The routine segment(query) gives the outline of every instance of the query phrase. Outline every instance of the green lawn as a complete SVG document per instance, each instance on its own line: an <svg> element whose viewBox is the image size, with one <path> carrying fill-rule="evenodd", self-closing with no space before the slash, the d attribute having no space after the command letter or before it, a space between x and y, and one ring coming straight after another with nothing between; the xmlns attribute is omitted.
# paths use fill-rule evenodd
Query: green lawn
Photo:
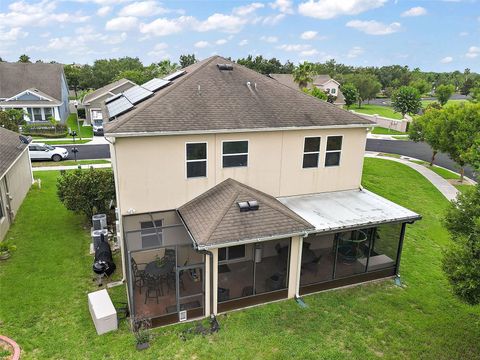
<svg viewBox="0 0 480 360"><path fill-rule="evenodd" d="M455 185L455 186L459 191L463 193L464 192L468 191L473 188L473 186L469 184L465 184L461 185Z"/></svg>
<svg viewBox="0 0 480 360"><path fill-rule="evenodd" d="M373 134L384 135L406 135L406 133L382 127L374 127L371 133Z"/></svg>
<svg viewBox="0 0 480 360"><path fill-rule="evenodd" d="M446 104L446 106L448 106L454 104L459 104L468 100L460 99L462 100L448 100ZM429 104L436 101L437 100L422 100L421 103L424 108Z"/></svg>
<svg viewBox="0 0 480 360"><path fill-rule="evenodd" d="M103 164L110 164L111 162L107 160L103 160L99 159L101 160L77 160L77 163L73 160L67 160L59 162L48 161L32 161L32 167L44 167L46 166L51 167L60 166L81 165Z"/></svg>
<svg viewBox="0 0 480 360"><path fill-rule="evenodd" d="M90 318L86 294L96 288L91 279L92 258L87 252L89 240L88 228L83 218L64 209L55 196L56 171L35 173L35 177L42 177L42 190L33 187L19 212L16 223L7 236L17 246L17 250L8 262L0 262L0 319L1 333L14 338L23 349L22 359L316 359L480 359L480 307L466 306L453 297L440 267L441 250L449 243L448 235L440 223L448 202L422 175L402 164L386 160L365 158L363 184L367 188L423 215L423 219L407 228L401 271L404 287L396 287L391 280L317 294L305 297L308 308L301 308L292 299L219 316L220 332L207 337L193 336L185 342L179 338L180 331L193 324L175 325L155 330L151 348L142 353L135 351L133 337L123 321L118 332L97 336ZM109 289L115 302L125 298L123 287Z"/></svg>
<svg viewBox="0 0 480 360"><path fill-rule="evenodd" d="M34 142L39 142L47 144L54 146L59 145L69 145L73 144L73 140L34 140ZM88 143L93 139L85 139L79 140L76 136L75 143L76 144L84 144Z"/></svg>
<svg viewBox="0 0 480 360"><path fill-rule="evenodd" d="M354 110L356 112L373 115L376 114L380 116L399 120L402 120L402 116L400 113L394 112L393 108L389 106L374 105L368 104L362 104L362 108L358 108L358 106L354 106L350 107L350 110Z"/></svg>
<svg viewBox="0 0 480 360"><path fill-rule="evenodd" d="M418 164L423 165L434 172L441 176L443 178L449 180L456 180L460 179L460 175L447 169L433 165L432 167L428 162L421 160L410 160L410 161Z"/></svg>
<svg viewBox="0 0 480 360"><path fill-rule="evenodd" d="M77 117L75 113L73 113L68 116L66 123L67 127L77 132L77 135L79 135L83 138L92 138L93 136L93 128L90 126L82 126L84 121L80 120L80 134L78 134L79 129L78 131Z"/></svg>

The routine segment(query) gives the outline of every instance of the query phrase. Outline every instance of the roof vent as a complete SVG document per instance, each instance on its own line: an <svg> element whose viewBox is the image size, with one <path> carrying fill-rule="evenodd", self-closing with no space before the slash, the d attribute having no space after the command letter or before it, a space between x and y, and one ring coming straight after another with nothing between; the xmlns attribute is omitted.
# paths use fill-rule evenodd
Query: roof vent
<svg viewBox="0 0 480 360"><path fill-rule="evenodd" d="M232 71L233 69L233 65L231 64L217 64L217 66L219 70Z"/></svg>
<svg viewBox="0 0 480 360"><path fill-rule="evenodd" d="M242 201L237 203L238 207L239 205L240 212L243 212L254 211L259 209L259 206L258 201L254 200L249 200L251 201Z"/></svg>

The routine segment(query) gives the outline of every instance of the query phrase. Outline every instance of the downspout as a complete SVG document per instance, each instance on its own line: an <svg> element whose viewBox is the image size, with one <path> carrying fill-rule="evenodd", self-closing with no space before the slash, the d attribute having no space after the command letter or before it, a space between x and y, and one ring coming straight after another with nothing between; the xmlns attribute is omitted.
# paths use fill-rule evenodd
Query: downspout
<svg viewBox="0 0 480 360"><path fill-rule="evenodd" d="M297 262L296 287L295 298L296 300L301 298L300 294L299 293L300 284L301 270L302 252L303 248L303 239L307 237L308 237L308 233L306 230L303 235L300 238L300 243Z"/></svg>
<svg viewBox="0 0 480 360"><path fill-rule="evenodd" d="M196 250L200 253L204 254L208 256L210 260L210 271L209 282L210 294L210 299L208 300L210 304L210 314L208 314L209 318L213 313L214 304L213 303L214 296L213 295L213 275L214 271L213 266L214 261L213 260L213 254L211 251L207 250Z"/></svg>

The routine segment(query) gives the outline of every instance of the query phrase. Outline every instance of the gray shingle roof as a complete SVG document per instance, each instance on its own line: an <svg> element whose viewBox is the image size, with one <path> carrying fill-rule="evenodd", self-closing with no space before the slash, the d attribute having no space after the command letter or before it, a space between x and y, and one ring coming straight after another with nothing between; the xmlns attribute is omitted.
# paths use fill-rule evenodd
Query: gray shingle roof
<svg viewBox="0 0 480 360"><path fill-rule="evenodd" d="M87 103L93 99L103 95L116 88L126 83L131 83L133 87L135 84L129 80L127 79L122 78L122 79L115 81L100 88L92 92L85 95L82 101L83 104Z"/></svg>
<svg viewBox="0 0 480 360"><path fill-rule="evenodd" d="M295 233L300 233L315 227L296 214L272 196L231 179L227 179L179 208L178 211L197 244L206 247L215 247L224 244L240 243L255 239L289 235ZM254 211L240 212L238 205L238 201L248 201L255 200L259 202L259 209Z"/></svg>
<svg viewBox="0 0 480 360"><path fill-rule="evenodd" d="M24 150L28 145L23 143L19 140L19 134L1 127L0 128L0 178L2 178L9 167L15 162L18 157Z"/></svg>
<svg viewBox="0 0 480 360"><path fill-rule="evenodd" d="M9 98L27 89L34 88L38 89L58 101L62 101L61 81L63 74L63 65L59 64L29 63L16 63L0 62L0 98Z"/></svg>
<svg viewBox="0 0 480 360"><path fill-rule="evenodd" d="M209 131L278 128L296 128L324 126L372 125L370 121L281 84L273 79L218 56L214 56L186 68L186 74L174 80L171 85L159 91L151 98L139 104L132 110L107 123L104 127L107 134L155 133L191 131ZM219 70L216 64L232 64L233 70Z"/></svg>

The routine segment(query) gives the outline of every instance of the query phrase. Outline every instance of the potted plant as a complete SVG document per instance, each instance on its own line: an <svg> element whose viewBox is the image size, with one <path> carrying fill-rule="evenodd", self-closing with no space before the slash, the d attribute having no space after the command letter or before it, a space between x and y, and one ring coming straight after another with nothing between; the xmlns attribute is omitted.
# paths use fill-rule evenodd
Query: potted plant
<svg viewBox="0 0 480 360"><path fill-rule="evenodd" d="M149 344L151 337L150 331L151 325L151 320L146 318L135 318L132 322L132 329L135 337L136 345L137 350L144 350L149 348Z"/></svg>
<svg viewBox="0 0 480 360"><path fill-rule="evenodd" d="M3 241L5 242L0 242L0 260L4 260L8 259L11 255L10 253L16 250L16 246L15 245L11 245L8 241Z"/></svg>

